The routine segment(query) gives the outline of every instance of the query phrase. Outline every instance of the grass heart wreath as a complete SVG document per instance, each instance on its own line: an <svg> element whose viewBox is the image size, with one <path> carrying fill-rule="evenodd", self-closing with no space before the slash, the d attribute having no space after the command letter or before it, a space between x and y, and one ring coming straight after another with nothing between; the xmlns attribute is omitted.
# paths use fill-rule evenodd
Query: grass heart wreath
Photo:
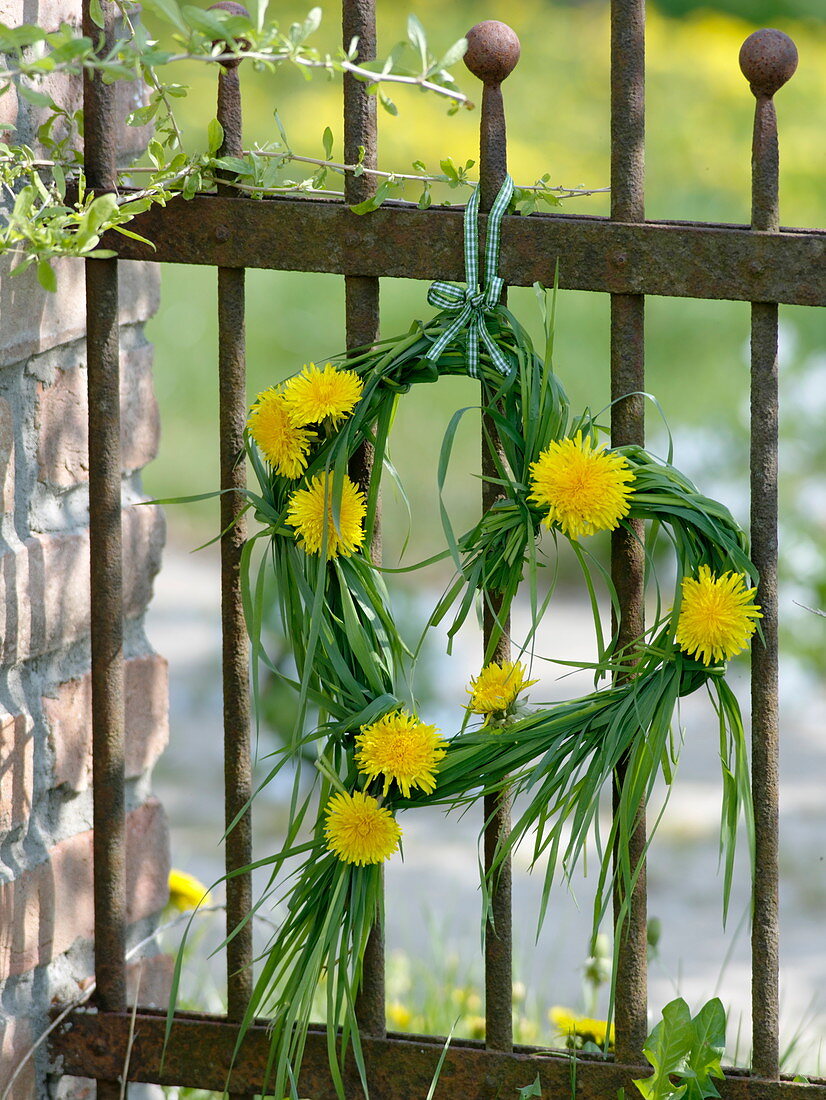
<svg viewBox="0 0 826 1100"><path fill-rule="evenodd" d="M382 903L380 867L401 845L400 813L424 805L462 806L509 785L517 798L518 816L499 858L528 837L536 860L547 855L541 922L553 875L573 869L597 820L600 793L622 759L627 774L609 836L603 838L594 914L595 927L607 908L615 873L629 883L637 870L626 860L612 870L611 851L626 851L637 808L660 774L670 784L678 751L671 724L679 699L706 685L719 715L726 899L738 819L750 814L745 738L737 701L725 680L726 660L747 646L760 618L746 537L725 507L701 494L674 466L635 446L606 448L598 421L587 411L575 418L551 363L552 314L546 355L538 356L526 331L500 302L502 282L496 274L500 223L512 193L508 180L488 218L483 286L478 286L476 191L465 218L466 288L436 282L427 296L440 312L401 337L313 366L259 395L250 414L248 455L261 489L248 497L262 528L245 547L247 617L256 655L266 661L261 639L267 572L272 570L284 632L294 649L299 716L292 742L280 753L268 780L295 754L315 747L318 782L310 794L295 793L285 848L253 865L271 868L270 886L258 906L278 889L281 872L288 872L284 917L263 959L242 1032L260 1015L272 1016L271 1072L277 1097L295 1087L309 1022L324 975L331 1069L340 1095L345 1095L341 1065L350 1044L367 1094L354 1007L367 937ZM479 598L495 596L504 617L526 573L530 577L533 626L524 646L529 647L548 600L537 595L540 532L569 541L582 568L598 625L595 569L618 606L606 572L585 553L580 540L639 518L647 524L646 547L664 532L672 547L678 581L668 608L659 596L652 623L629 654L597 634L596 691L563 703L526 705L524 692L532 683L523 662L490 663L495 638L451 734L438 730L419 713L410 685L415 656L398 630L381 569L369 558L382 469L391 471L386 444L397 403L413 386L436 383L446 373L479 378L501 497L468 533L456 538L442 505L447 548L424 564L452 557L456 576L432 612L429 626L447 620L452 638ZM375 474L366 494L348 476L349 461L365 442L375 447ZM460 410L447 431L439 467L442 486ZM253 547L266 539L267 553L253 570Z"/></svg>

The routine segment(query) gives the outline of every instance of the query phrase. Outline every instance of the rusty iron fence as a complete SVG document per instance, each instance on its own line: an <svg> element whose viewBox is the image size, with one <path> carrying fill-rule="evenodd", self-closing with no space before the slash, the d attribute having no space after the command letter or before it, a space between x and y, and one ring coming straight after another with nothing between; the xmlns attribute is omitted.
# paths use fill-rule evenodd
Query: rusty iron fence
<svg viewBox="0 0 826 1100"><path fill-rule="evenodd" d="M246 267L338 273L345 279L347 347L367 345L377 337L380 277L463 279L462 212L394 202L360 218L347 209L371 193L371 177L349 175L345 202L282 198L256 202L225 188L143 213L134 226L157 250L121 236L107 242L119 259L86 261L90 430L95 875L97 1011L76 1011L55 1031L50 1048L68 1074L96 1078L100 1100L119 1097L128 1056L128 1079L224 1090L251 983L251 924L231 939L227 952L228 1008L226 1018L178 1012L164 1053L165 1015L126 1007L120 489L117 319L119 262L140 259L215 266L218 274L221 487L222 495L222 593L226 822L240 818L226 841L226 869L230 873L251 862L249 812L243 812L250 794L248 646L240 596L239 559L245 533L239 515L245 476L240 458L246 410L244 363L244 279ZM611 294L611 371L613 444L644 443L642 397L644 387L644 304L646 295L751 301L751 534L766 645L755 645L752 657L753 790L756 843L752 938L753 1064L751 1073L729 1072L719 1088L730 1099L803 1095L826 1100L826 1082L803 1084L780 1080L778 1025L778 656L777 609L778 303L826 306L826 231L780 228L778 206L778 141L773 95L795 71L795 48L779 32L759 31L745 43L739 61L757 104L752 148L752 226L644 220L644 0L611 0L611 210L609 218L552 214L503 219L500 273L511 286L546 280L559 258L559 286ZM644 873L638 878L619 954L616 1000L616 1054L612 1061L578 1061L573 1085L570 1058L512 1046L511 1020L510 881L503 873L493 905L494 927L486 946L486 1042L453 1042L441 1072L438 1095L463 1100L512 1096L538 1074L544 1095L613 1095L639 1074L646 1029L646 899ZM443 1045L436 1037L385 1034L383 930L376 926L369 943L358 1009L371 1094L381 1100L425 1097ZM518 60L518 44L501 24L485 23L474 29L467 65L483 82L480 171L482 212L489 208L506 172L505 120L501 84ZM84 98L87 184L100 193L116 184L112 88L87 77ZM621 645L642 633L642 543L620 531L612 544L612 576L620 597ZM345 161L376 167L376 99L349 74L343 78ZM231 1096L251 1096L264 1086L269 1044L265 1020L251 1028L228 1078ZM242 146L238 66L218 68L218 113L225 135L221 154L240 154ZM298 1094L324 1100L335 1095L328 1070L326 1039L322 1028L310 1032ZM358 37L360 62L376 57L375 0L343 0L342 42ZM231 932L251 907L251 879L242 873L227 880L227 928ZM510 819L505 799L485 807L487 860ZM370 476L372 456L366 449L355 458L352 475L363 484ZM631 858L641 858L645 847L645 815L642 806ZM84 33L95 33L85 0ZM492 456L483 453L482 470L491 470ZM507 657L507 637L495 655Z"/></svg>

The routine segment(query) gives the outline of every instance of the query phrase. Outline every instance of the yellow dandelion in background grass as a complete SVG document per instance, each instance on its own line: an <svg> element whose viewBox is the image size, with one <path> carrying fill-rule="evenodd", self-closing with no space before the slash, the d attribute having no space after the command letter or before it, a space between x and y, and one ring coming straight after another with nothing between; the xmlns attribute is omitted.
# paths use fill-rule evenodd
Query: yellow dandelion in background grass
<svg viewBox="0 0 826 1100"><path fill-rule="evenodd" d="M595 446L590 436L583 437L580 430L573 437L552 443L531 466L531 500L550 509L543 522L548 526L556 522L567 537L575 539L606 529L614 529L629 510L630 484L635 477L626 458Z"/></svg>
<svg viewBox="0 0 826 1100"><path fill-rule="evenodd" d="M675 637L679 648L707 665L726 660L745 649L756 629L755 620L762 617L759 606L754 602L755 588L747 588L745 575L729 572L717 578L707 565L701 565L697 579L686 577L682 579L682 603Z"/></svg>
<svg viewBox="0 0 826 1100"><path fill-rule="evenodd" d="M446 751L446 743L439 735L436 726L426 725L402 708L383 715L373 723L361 727L361 733L356 736L356 762L361 773L371 781L380 776L384 777L383 795L388 793L391 783L395 780L403 796L408 799L412 787L418 787L429 795L436 786L435 772Z"/></svg>
<svg viewBox="0 0 826 1100"><path fill-rule="evenodd" d="M471 680L470 686L466 689L471 696L468 708L473 713L489 715L504 712L513 704L520 692L538 681L525 679L526 671L522 663L505 661L489 663L476 678Z"/></svg>
<svg viewBox="0 0 826 1100"><path fill-rule="evenodd" d="M168 906L181 911L185 911L196 908L200 903L211 904L212 898L205 885L193 875L173 868L170 871L168 880L169 896Z"/></svg>
<svg viewBox="0 0 826 1100"><path fill-rule="evenodd" d="M331 798L326 809L327 818L325 833L328 848L342 861L359 865L375 864L385 861L398 849L401 831L390 811L381 807L376 799L359 791L350 794L338 793Z"/></svg>
<svg viewBox="0 0 826 1100"><path fill-rule="evenodd" d="M556 1005L550 1009L548 1013L549 1020L566 1039L566 1045L570 1048L578 1048L588 1041L604 1049L607 1035L609 1050L613 1047L615 1037L613 1024L609 1026L606 1021L578 1015L570 1010Z"/></svg>
<svg viewBox="0 0 826 1100"><path fill-rule="evenodd" d="M302 548L308 553L320 553L326 536L326 555L328 559L339 555L350 556L361 546L364 540L363 520L366 512L366 503L364 495L347 475L341 482L341 496L336 517L334 506L334 483L332 474L324 473L312 478L306 487L295 491L290 498L286 519L294 528Z"/></svg>
<svg viewBox="0 0 826 1100"><path fill-rule="evenodd" d="M264 457L281 477L298 478L307 466L307 454L311 441L317 438L316 433L296 426L289 417L288 409L283 392L275 388L271 388L259 394L250 412L247 424L250 434Z"/></svg>
<svg viewBox="0 0 826 1100"><path fill-rule="evenodd" d="M286 381L284 389L284 397L291 421L298 426L316 423L329 419L334 426L351 414L362 393L363 382L353 370L338 370L328 363L321 369L311 362L296 376Z"/></svg>
<svg viewBox="0 0 826 1100"><path fill-rule="evenodd" d="M413 1021L413 1014L405 1005L398 1001L388 1003L386 1012L388 1024L394 1029L400 1031L408 1031Z"/></svg>

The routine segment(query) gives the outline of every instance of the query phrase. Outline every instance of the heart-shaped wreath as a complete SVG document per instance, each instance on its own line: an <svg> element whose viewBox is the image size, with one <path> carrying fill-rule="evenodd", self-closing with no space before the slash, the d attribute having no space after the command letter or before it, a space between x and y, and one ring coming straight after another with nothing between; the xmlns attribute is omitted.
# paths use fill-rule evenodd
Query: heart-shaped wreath
<svg viewBox="0 0 826 1100"><path fill-rule="evenodd" d="M626 775L602 859L595 905L595 927L606 910L616 874L629 885L636 871L626 858L612 871L611 852L626 850L638 808L660 773L669 784L678 750L670 733L677 700L706 684L719 716L723 787L722 844L726 854L724 896L728 895L737 822L750 808L745 741L739 707L725 679L725 662L748 645L760 618L745 535L724 506L702 495L676 468L637 446L608 448L600 441L603 430L589 412L573 418L562 385L513 315L500 302L502 282L497 275L499 226L512 192L508 180L487 221L484 285L478 287L476 191L464 218L467 289L436 282L427 297L441 311L406 334L302 372L259 395L250 413L248 454L261 489L248 497L263 528L246 544L247 614L256 656L267 661L261 642L266 570L272 568L284 632L294 650L299 717L295 734L268 778L297 753L314 744L319 782L310 794L295 799L284 849L254 865L271 867L271 897L279 873L291 863L285 914L264 959L242 1031L260 1014L272 1015L274 1095L283 1096L298 1069L320 977L325 974L331 1071L343 1097L341 1066L349 1042L363 1071L354 1007L367 937L382 905L380 866L399 848L398 813L423 805L463 806L508 786L521 799L519 815L498 860L530 833L534 860L547 854L547 888L559 867L570 874L597 819L600 793L622 760ZM369 556L382 468L390 468L385 448L397 402L412 386L435 382L446 373L479 378L500 497L472 529L457 539L442 508L448 547L428 562L453 557L457 574L429 618L434 626L452 613L451 638L478 599L494 599L501 625L526 571L536 580L540 529L569 540L584 571L597 623L596 594L580 539L639 518L671 540L678 579L671 608L659 611L631 654L599 638L595 680L614 679L585 697L550 705L524 703L528 672L522 662L491 663L495 635L454 734L448 736L422 720L409 686L415 658L398 632L381 571ZM374 475L366 494L347 475L351 459L366 442L375 448ZM548 600L539 603L532 583L533 627L522 651L529 649ZM269 550L253 578L253 546L266 538ZM440 480L447 464L456 416L443 445ZM616 612L617 597L602 570Z"/></svg>

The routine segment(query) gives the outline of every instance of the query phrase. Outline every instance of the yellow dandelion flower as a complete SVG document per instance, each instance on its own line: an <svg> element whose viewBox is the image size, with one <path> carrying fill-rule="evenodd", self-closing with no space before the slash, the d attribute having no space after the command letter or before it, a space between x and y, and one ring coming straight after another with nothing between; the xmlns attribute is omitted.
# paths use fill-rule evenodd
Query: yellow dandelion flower
<svg viewBox="0 0 826 1100"><path fill-rule="evenodd" d="M357 790L351 794L337 793L330 799L326 810L327 818L325 833L328 848L342 861L359 865L375 864L387 860L398 848L401 831L390 811L381 807L376 799Z"/></svg>
<svg viewBox="0 0 826 1100"><path fill-rule="evenodd" d="M338 555L351 556L364 542L363 520L366 512L366 503L364 495L348 476L343 478L338 513L338 528L335 517L333 478L330 473L323 473L312 478L306 487L295 491L290 498L286 520L294 527L301 546L307 553L320 553L326 536L326 557L331 558Z"/></svg>
<svg viewBox="0 0 826 1100"><path fill-rule="evenodd" d="M540 505L548 505L549 511L543 522L548 526L557 522L565 535L573 539L607 529L614 529L629 510L630 484L635 477L626 458L595 446L590 436L584 437L579 430L574 437L552 443L531 466L531 493L529 498Z"/></svg>
<svg viewBox="0 0 826 1100"><path fill-rule="evenodd" d="M759 607L753 600L756 588L747 589L745 575L728 572L717 579L707 565L701 565L697 579L686 577L682 579L682 602L675 638L680 648L708 665L726 660L745 649L756 628L755 620L762 617Z"/></svg>
<svg viewBox="0 0 826 1100"><path fill-rule="evenodd" d="M196 908L200 903L211 904L212 898L205 885L193 875L173 868L170 870L168 879L169 897L168 906L183 911Z"/></svg>
<svg viewBox="0 0 826 1100"><path fill-rule="evenodd" d="M476 678L471 680L470 686L466 689L471 698L467 708L473 713L490 715L507 711L522 691L538 681L525 679L526 671L522 663L505 661L500 663L494 662L488 664Z"/></svg>
<svg viewBox="0 0 826 1100"><path fill-rule="evenodd" d="M317 438L316 433L296 426L289 417L288 409L283 392L271 387L258 395L247 420L247 427L263 456L281 477L298 478L307 467L307 454L311 441Z"/></svg>
<svg viewBox="0 0 826 1100"><path fill-rule="evenodd" d="M362 394L363 382L353 370L338 370L328 363L323 369L311 362L298 375L285 382L284 396L289 415L293 423L298 426L316 423L329 419L334 426L350 415Z"/></svg>
<svg viewBox="0 0 826 1100"><path fill-rule="evenodd" d="M399 1031L408 1031L413 1020L413 1015L409 1008L400 1002L395 1001L388 1004L386 1013L388 1022L394 1028Z"/></svg>
<svg viewBox="0 0 826 1100"><path fill-rule="evenodd" d="M439 735L435 726L426 725L402 708L386 714L372 723L361 727L361 733L356 736L357 751L355 757L359 770L371 781L380 776L384 777L383 795L387 794L394 779L404 798L410 797L411 787L418 787L430 795L436 786L435 772L439 762L444 756L446 743Z"/></svg>
<svg viewBox="0 0 826 1100"><path fill-rule="evenodd" d="M548 1017L560 1034L566 1038L567 1045L571 1048L576 1048L589 1041L599 1047L604 1047L607 1035L609 1049L613 1046L615 1037L613 1024L609 1026L606 1021L600 1020L578 1015L570 1010L556 1005L549 1010Z"/></svg>

